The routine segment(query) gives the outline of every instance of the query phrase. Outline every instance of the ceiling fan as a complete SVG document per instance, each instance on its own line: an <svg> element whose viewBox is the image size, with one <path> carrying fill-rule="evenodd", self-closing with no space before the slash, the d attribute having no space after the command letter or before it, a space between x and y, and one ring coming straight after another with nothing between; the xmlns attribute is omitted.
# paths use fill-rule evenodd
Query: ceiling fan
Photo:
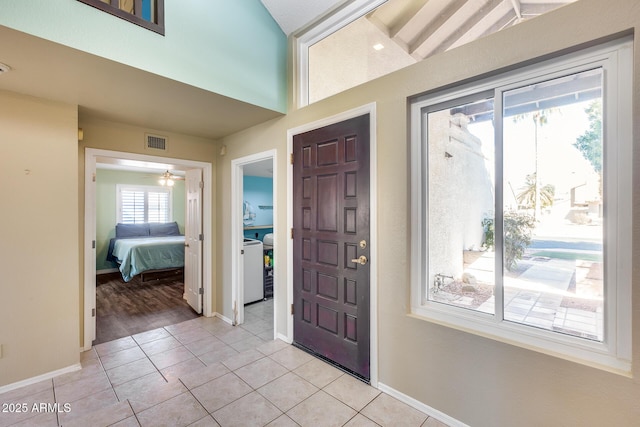
<svg viewBox="0 0 640 427"><path fill-rule="evenodd" d="M174 185L176 180L184 180L184 177L178 176L173 174L168 170L161 174L159 181L160 184L164 186L172 186Z"/></svg>

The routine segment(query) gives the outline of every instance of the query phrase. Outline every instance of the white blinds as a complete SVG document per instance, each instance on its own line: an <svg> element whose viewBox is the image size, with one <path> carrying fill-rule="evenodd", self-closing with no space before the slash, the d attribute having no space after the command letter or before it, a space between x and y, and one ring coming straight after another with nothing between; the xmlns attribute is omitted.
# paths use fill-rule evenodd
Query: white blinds
<svg viewBox="0 0 640 427"><path fill-rule="evenodd" d="M118 222L127 224L148 223L164 223L171 221L171 211L170 206L171 194L170 189L159 187L128 187L120 186L118 190L119 198Z"/></svg>

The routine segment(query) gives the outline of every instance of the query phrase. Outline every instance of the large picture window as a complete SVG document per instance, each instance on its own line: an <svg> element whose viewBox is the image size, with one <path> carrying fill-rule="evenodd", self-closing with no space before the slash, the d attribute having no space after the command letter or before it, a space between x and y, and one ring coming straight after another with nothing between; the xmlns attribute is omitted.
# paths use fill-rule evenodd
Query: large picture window
<svg viewBox="0 0 640 427"><path fill-rule="evenodd" d="M622 372L630 370L630 309L631 149L631 44L619 43L571 55L452 90L416 99L412 105L412 126L413 226L418 232L412 243L412 313L455 327Z"/></svg>

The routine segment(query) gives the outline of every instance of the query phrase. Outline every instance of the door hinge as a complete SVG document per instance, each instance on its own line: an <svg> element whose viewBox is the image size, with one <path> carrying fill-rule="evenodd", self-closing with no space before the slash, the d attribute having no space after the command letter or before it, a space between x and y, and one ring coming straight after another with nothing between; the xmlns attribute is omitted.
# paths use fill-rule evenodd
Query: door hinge
<svg viewBox="0 0 640 427"><path fill-rule="evenodd" d="M204 294L204 290L203 288L199 288L198 293L200 294L198 295L202 295Z"/></svg>
<svg viewBox="0 0 640 427"><path fill-rule="evenodd" d="M96 242L94 239L92 242L92 249L95 249L96 247Z"/></svg>
<svg viewBox="0 0 640 427"><path fill-rule="evenodd" d="M203 234L199 234L198 238L201 242L202 241L204 240L204 236Z"/></svg>
<svg viewBox="0 0 640 427"><path fill-rule="evenodd" d="M93 173L92 176L92 182L96 182L96 173Z"/></svg>
<svg viewBox="0 0 640 427"><path fill-rule="evenodd" d="M294 163L294 153L290 153L290 164L293 165Z"/></svg>
<svg viewBox="0 0 640 427"><path fill-rule="evenodd" d="M93 307L92 312L91 316L93 317L96 317L96 309L94 308Z"/></svg>
<svg viewBox="0 0 640 427"><path fill-rule="evenodd" d="M293 239L294 237L294 230L295 229L291 228L290 233L290 238Z"/></svg>
<svg viewBox="0 0 640 427"><path fill-rule="evenodd" d="M200 189L203 189L204 187L204 182L200 181L198 185Z"/></svg>
<svg viewBox="0 0 640 427"><path fill-rule="evenodd" d="M241 255L244 255L244 250L241 250Z"/></svg>
<svg viewBox="0 0 640 427"><path fill-rule="evenodd" d="M291 310L289 311L291 311L291 315L294 315L294 305L292 302L291 306Z"/></svg>

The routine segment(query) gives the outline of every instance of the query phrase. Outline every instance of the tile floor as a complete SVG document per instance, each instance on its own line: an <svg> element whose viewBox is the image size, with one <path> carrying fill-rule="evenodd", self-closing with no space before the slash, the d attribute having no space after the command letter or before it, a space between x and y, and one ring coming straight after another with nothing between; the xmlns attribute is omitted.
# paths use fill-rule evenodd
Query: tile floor
<svg viewBox="0 0 640 427"><path fill-rule="evenodd" d="M25 405L29 410L19 413L0 413L0 427L9 426L173 426L400 426L443 427L442 423L375 389L298 349L279 340L273 340L273 301L247 306L244 325L234 328L220 319L202 317L97 345L81 355L82 369L12 391L0 395L0 403Z"/></svg>

